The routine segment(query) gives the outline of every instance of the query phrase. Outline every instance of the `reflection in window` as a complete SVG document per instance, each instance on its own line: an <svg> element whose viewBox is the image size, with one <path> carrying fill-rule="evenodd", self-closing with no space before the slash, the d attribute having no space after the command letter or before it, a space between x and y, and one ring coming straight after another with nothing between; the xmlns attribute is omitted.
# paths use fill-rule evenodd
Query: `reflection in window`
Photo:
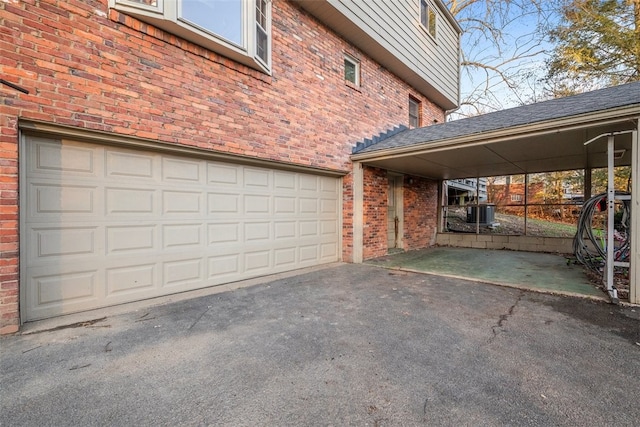
<svg viewBox="0 0 640 427"><path fill-rule="evenodd" d="M268 47L267 24L268 20L267 15L267 0L256 0L256 52L258 57L267 64L268 60Z"/></svg>
<svg viewBox="0 0 640 427"><path fill-rule="evenodd" d="M144 5L155 7L159 6L158 5L157 2L158 4L157 0L131 0L132 2L137 3Z"/></svg>
<svg viewBox="0 0 640 427"><path fill-rule="evenodd" d="M436 38L436 15L434 9L428 4L427 0L420 0L420 21L422 25L428 32L432 37Z"/></svg>
<svg viewBox="0 0 640 427"><path fill-rule="evenodd" d="M355 85L359 85L359 73L360 75L359 66L359 62L354 58L348 55L345 55L344 60L344 77L346 81L354 84Z"/></svg>
<svg viewBox="0 0 640 427"><path fill-rule="evenodd" d="M193 24L208 32L215 34L239 46L243 45L242 33L243 31L243 19L242 0L184 0L180 2L181 8L181 13L180 18Z"/></svg>
<svg viewBox="0 0 640 427"><path fill-rule="evenodd" d="M409 128L417 128L421 126L420 119L420 103L421 102L410 96L409 99Z"/></svg>

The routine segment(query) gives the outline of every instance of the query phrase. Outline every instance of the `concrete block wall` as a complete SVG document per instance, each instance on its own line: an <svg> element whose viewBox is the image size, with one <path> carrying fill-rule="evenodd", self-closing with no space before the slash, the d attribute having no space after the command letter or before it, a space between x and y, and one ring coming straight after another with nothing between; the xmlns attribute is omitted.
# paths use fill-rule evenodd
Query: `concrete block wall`
<svg viewBox="0 0 640 427"><path fill-rule="evenodd" d="M24 0L0 2L0 69L3 79L29 90L27 94L0 85L0 167L0 333L16 331L19 323L19 244L18 175L19 119L33 120L161 142L196 147L212 151L344 172L343 260L352 260L352 200L350 152L355 143L401 124L408 125L408 99L411 95L422 102L422 123L443 122L445 111L294 4L281 0L272 3L272 75L264 74L110 8L107 0ZM345 52L358 59L361 66L361 86L345 85L343 65Z"/></svg>
<svg viewBox="0 0 640 427"><path fill-rule="evenodd" d="M526 236L504 235L483 235L455 233L438 233L436 237L436 244L442 246L462 247L484 249L502 249L519 251L538 252L569 254L573 253L573 238L567 238L540 237Z"/></svg>

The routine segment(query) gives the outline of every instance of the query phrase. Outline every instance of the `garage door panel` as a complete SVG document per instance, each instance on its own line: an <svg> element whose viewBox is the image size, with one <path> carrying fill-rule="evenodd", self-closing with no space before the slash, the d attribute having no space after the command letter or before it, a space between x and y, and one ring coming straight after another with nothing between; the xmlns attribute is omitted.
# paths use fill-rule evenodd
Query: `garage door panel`
<svg viewBox="0 0 640 427"><path fill-rule="evenodd" d="M48 268L39 268L28 271L24 274L23 281L25 285L24 292L24 298L25 306L29 308L29 315L35 318L42 318L66 314L72 312L81 310L88 306L97 306L104 298L104 293L101 284L101 277L99 271L88 266L76 264L72 266L49 265Z"/></svg>
<svg viewBox="0 0 640 427"><path fill-rule="evenodd" d="M213 214L232 214L236 215L240 213L240 195L233 193L229 194L225 193L208 193L208 213Z"/></svg>
<svg viewBox="0 0 640 427"><path fill-rule="evenodd" d="M268 242L271 238L271 222L267 221L262 222L248 222L244 224L244 236L245 242L249 243L253 243L257 242L262 241Z"/></svg>
<svg viewBox="0 0 640 427"><path fill-rule="evenodd" d="M272 176L272 172L268 170L262 169L257 169L244 167L243 170L244 183L244 187L250 189L258 188L262 191L271 187Z"/></svg>
<svg viewBox="0 0 640 427"><path fill-rule="evenodd" d="M319 184L317 176L307 175L300 175L299 178L299 189L304 192L307 191L315 192L318 191Z"/></svg>
<svg viewBox="0 0 640 427"><path fill-rule="evenodd" d="M176 191L163 191L162 194L163 204L163 213L168 215L177 216L181 215L191 217L195 214L198 215L204 214L203 207L204 209L203 194L200 192Z"/></svg>
<svg viewBox="0 0 640 427"><path fill-rule="evenodd" d="M299 213L302 215L315 215L319 213L318 202L318 198L300 197L299 200Z"/></svg>
<svg viewBox="0 0 640 427"><path fill-rule="evenodd" d="M211 184L217 184L225 186L236 187L240 185L239 175L240 167L235 165L229 165L216 162L209 162L207 169L207 181Z"/></svg>
<svg viewBox="0 0 640 427"><path fill-rule="evenodd" d="M240 225L236 222L228 222L226 223L222 223L208 224L208 244L231 243L240 243Z"/></svg>
<svg viewBox="0 0 640 427"><path fill-rule="evenodd" d="M68 175L79 176L98 176L100 172L97 167L100 163L96 161L96 155L95 150L87 147L70 144L61 145L59 141L52 141L39 138L34 138L32 142L32 150L30 151L29 168L29 172L34 176L42 176L53 175L58 176L62 172Z"/></svg>
<svg viewBox="0 0 640 427"><path fill-rule="evenodd" d="M296 197L276 196L274 198L274 215L288 215L296 213Z"/></svg>
<svg viewBox="0 0 640 427"><path fill-rule="evenodd" d="M169 287L184 286L193 283L202 283L204 280L204 260L200 257L195 258L185 259L163 263L163 287Z"/></svg>
<svg viewBox="0 0 640 427"><path fill-rule="evenodd" d="M199 249L205 240L204 229L205 228L203 224L198 223L196 224L173 224L163 226L162 231L163 236L162 240L164 249L173 249L177 248L182 250L195 249Z"/></svg>
<svg viewBox="0 0 640 427"><path fill-rule="evenodd" d="M155 166L154 156L150 154L146 155L140 154L136 154L132 151L124 150L107 149L105 154L106 158L105 169L107 177L114 178L129 178L153 180L158 175L154 172Z"/></svg>
<svg viewBox="0 0 640 427"><path fill-rule="evenodd" d="M274 187L276 191L287 191L296 190L296 175L295 173L280 171L274 171Z"/></svg>
<svg viewBox="0 0 640 427"><path fill-rule="evenodd" d="M279 221L274 223L274 238L276 241L278 240L295 238L296 236L297 222L293 220L289 221Z"/></svg>
<svg viewBox="0 0 640 427"><path fill-rule="evenodd" d="M312 245L300 246L299 251L299 260L301 263L313 261L314 262L319 258L319 254L318 245L314 244Z"/></svg>
<svg viewBox="0 0 640 427"><path fill-rule="evenodd" d="M314 236L312 237L318 236L319 232L319 225L318 221L314 220L308 220L306 221L299 221L299 234L300 238Z"/></svg>
<svg viewBox="0 0 640 427"><path fill-rule="evenodd" d="M243 210L244 214L252 215L259 214L270 214L270 203L271 197L262 195L245 195L243 199L243 204L244 208Z"/></svg>
<svg viewBox="0 0 640 427"><path fill-rule="evenodd" d="M30 257L37 259L47 259L85 255L95 255L96 250L97 232L97 227L48 227L44 228L35 228L31 229L28 237L28 247L31 252Z"/></svg>
<svg viewBox="0 0 640 427"><path fill-rule="evenodd" d="M122 253L127 253L154 250L156 246L157 239L156 234L156 226L152 225L128 225L124 226L106 226L106 238L105 249L107 255Z"/></svg>
<svg viewBox="0 0 640 427"><path fill-rule="evenodd" d="M296 265L296 246L291 246L293 247L288 247L274 250L274 267L284 268Z"/></svg>
<svg viewBox="0 0 640 427"><path fill-rule="evenodd" d="M208 257L208 265L207 276L209 279L216 278L224 278L237 275L241 272L240 265L240 253L234 253L228 254Z"/></svg>
<svg viewBox="0 0 640 427"><path fill-rule="evenodd" d="M339 192L338 184L336 180L331 178L325 177L319 177L320 183L320 190L324 193L329 193L332 195L337 196Z"/></svg>
<svg viewBox="0 0 640 427"><path fill-rule="evenodd" d="M29 186L30 200L30 213L32 217L45 216L58 218L60 214L73 215L85 215L95 213L96 209L95 199L97 190L96 187L59 183L33 183Z"/></svg>
<svg viewBox="0 0 640 427"><path fill-rule="evenodd" d="M334 241L329 243L325 243L321 244L320 249L320 260L330 260L335 259L338 255L338 245Z"/></svg>
<svg viewBox="0 0 640 427"><path fill-rule="evenodd" d="M340 188L338 179L297 172L285 171L76 142L63 142L28 137L23 166L27 173L22 202L27 205L22 218L26 244L21 245L24 258L22 284L26 297L24 312L28 321L215 285L339 260L339 212Z"/></svg>
<svg viewBox="0 0 640 427"><path fill-rule="evenodd" d="M320 222L320 233L321 235L330 236L334 236L338 231L338 222L335 220L323 220L321 221Z"/></svg>
<svg viewBox="0 0 640 427"><path fill-rule="evenodd" d="M205 162L201 161L188 160L168 157L162 157L162 169L161 176L162 181L166 183L179 184L187 183L194 184L200 184L205 182L204 166Z"/></svg>
<svg viewBox="0 0 640 427"><path fill-rule="evenodd" d="M338 211L338 201L335 199L320 199L320 213L325 214L335 215Z"/></svg>
<svg viewBox="0 0 640 427"><path fill-rule="evenodd" d="M247 272L253 272L267 270L271 265L270 259L271 251L269 250L263 250L261 251L247 252L244 256L244 270Z"/></svg>
<svg viewBox="0 0 640 427"><path fill-rule="evenodd" d="M153 288L159 283L157 275L157 263L138 263L130 265L106 268L106 286L107 298L124 294L141 293Z"/></svg>

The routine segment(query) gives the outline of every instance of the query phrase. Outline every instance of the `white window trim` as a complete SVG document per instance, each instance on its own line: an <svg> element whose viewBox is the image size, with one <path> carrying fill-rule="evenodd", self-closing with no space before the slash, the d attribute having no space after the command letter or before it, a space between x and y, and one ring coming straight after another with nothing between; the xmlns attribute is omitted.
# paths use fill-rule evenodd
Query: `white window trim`
<svg viewBox="0 0 640 427"><path fill-rule="evenodd" d="M267 37L268 55L267 62L257 56L257 41L255 0L243 0L243 18L242 41L241 45L217 35L198 26L185 19L179 17L179 0L159 0L156 7L142 4L133 0L109 0L109 6L117 10L205 48L267 74L271 74L271 48L272 44L271 29L271 0L267 0L267 25L265 29Z"/></svg>
<svg viewBox="0 0 640 427"><path fill-rule="evenodd" d="M355 82L350 82L352 81L345 79L345 83L359 87L360 87L361 80L360 76L361 70L360 65L360 61L352 56L346 53L344 53L344 60L349 62L355 65Z"/></svg>

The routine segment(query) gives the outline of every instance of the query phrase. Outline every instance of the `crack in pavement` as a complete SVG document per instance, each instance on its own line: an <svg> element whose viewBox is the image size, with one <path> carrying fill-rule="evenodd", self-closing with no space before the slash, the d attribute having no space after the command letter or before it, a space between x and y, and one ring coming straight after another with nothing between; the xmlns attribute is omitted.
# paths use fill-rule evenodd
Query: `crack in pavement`
<svg viewBox="0 0 640 427"><path fill-rule="evenodd" d="M509 308L505 314L500 315L497 323L491 327L491 330L493 335L489 338L488 343L490 343L496 338L498 333L498 329L502 328L504 323L508 320L509 317L513 315L515 309L520 302L526 292L522 291L521 290L516 300Z"/></svg>

